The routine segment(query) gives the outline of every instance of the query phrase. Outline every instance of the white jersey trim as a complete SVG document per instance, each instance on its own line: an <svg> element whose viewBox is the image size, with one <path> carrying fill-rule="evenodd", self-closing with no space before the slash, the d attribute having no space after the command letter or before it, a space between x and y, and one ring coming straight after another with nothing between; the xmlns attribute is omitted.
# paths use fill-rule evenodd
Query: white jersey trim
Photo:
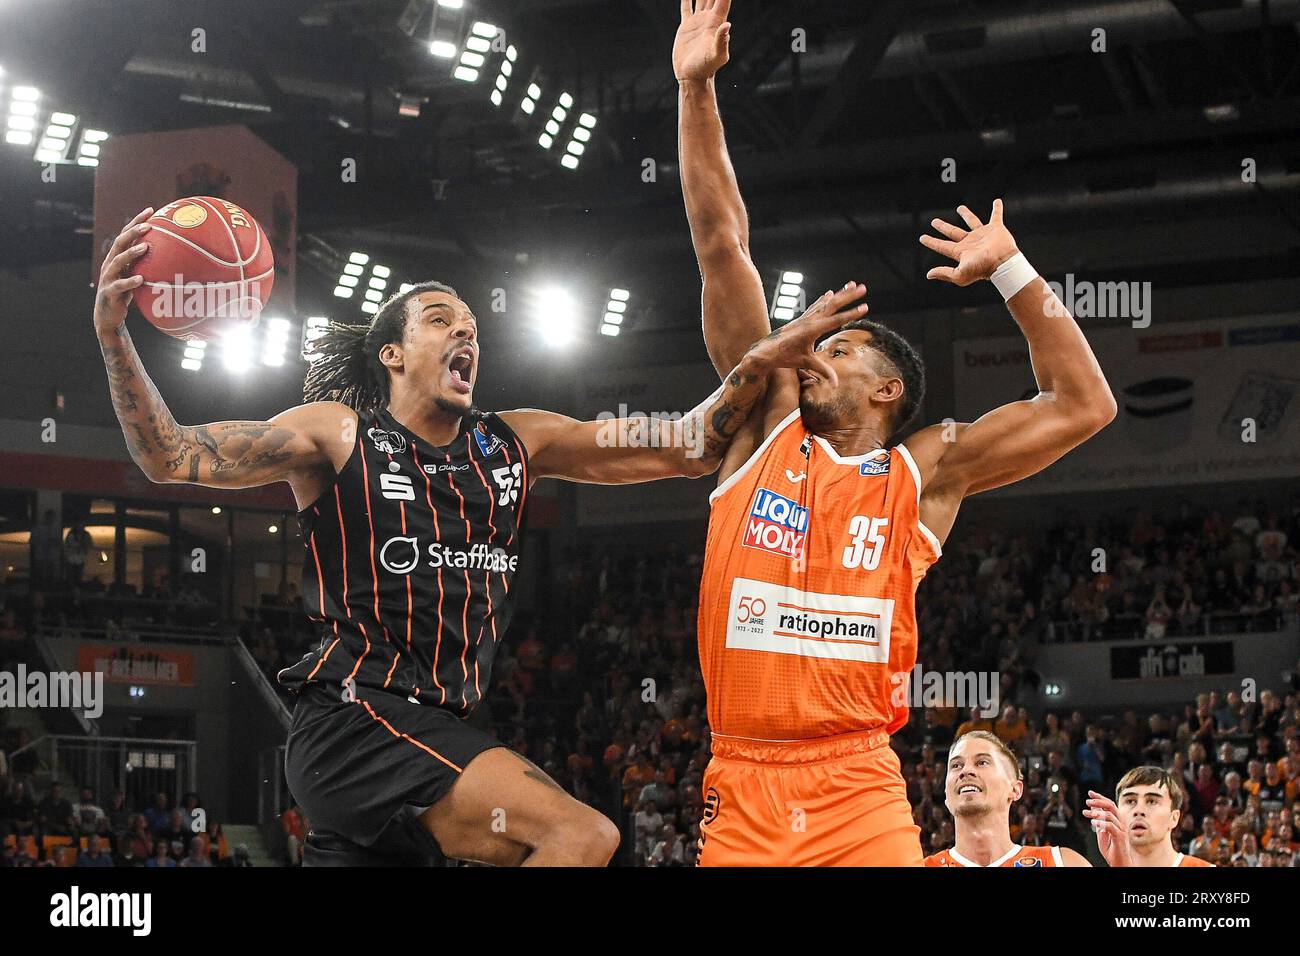
<svg viewBox="0 0 1300 956"><path fill-rule="evenodd" d="M709 496L710 507L715 503L716 499L732 487L766 451L779 434L801 415L797 407L782 420L766 437L751 456L731 475L718 486Z"/></svg>
<svg viewBox="0 0 1300 956"><path fill-rule="evenodd" d="M999 858L984 866L968 859L963 856L956 851L955 847L949 850L949 855L963 867L982 868L994 868L999 867L1006 862L1011 859L1024 848L1020 845L1014 845L1009 851Z"/></svg>
<svg viewBox="0 0 1300 956"><path fill-rule="evenodd" d="M918 510L919 508L922 486L919 469L913 457L905 445L901 443L895 446L908 467L913 477L916 490ZM919 529L934 549L938 557L942 557L943 551L942 545L936 535L921 521L918 514L917 524Z"/></svg>
<svg viewBox="0 0 1300 956"><path fill-rule="evenodd" d="M1051 846L1051 855L1054 862L1057 867L1065 867L1061 853L1060 847L1056 846Z"/></svg>
<svg viewBox="0 0 1300 956"><path fill-rule="evenodd" d="M883 448L877 448L860 455L850 456L840 456L831 444L821 436L813 435L816 441L830 457L835 464L859 464L870 460L879 455Z"/></svg>

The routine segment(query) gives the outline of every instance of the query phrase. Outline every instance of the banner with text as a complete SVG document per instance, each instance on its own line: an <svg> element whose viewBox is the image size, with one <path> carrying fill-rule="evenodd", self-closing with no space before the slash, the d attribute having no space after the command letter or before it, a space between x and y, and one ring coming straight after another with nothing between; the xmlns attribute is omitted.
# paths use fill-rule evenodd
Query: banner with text
<svg viewBox="0 0 1300 956"><path fill-rule="evenodd" d="M1038 475L1002 490L1010 494L1073 492L1298 476L1300 465L1300 316L1272 316L1239 319L1196 321L1137 329L1130 326L1088 330L1088 339L1120 405L1116 420L1098 435ZM1025 339L1015 336L958 340L954 342L954 418L969 422L1000 404L1031 397L1037 391Z"/></svg>
<svg viewBox="0 0 1300 956"><path fill-rule="evenodd" d="M1149 645L1116 645L1111 647L1111 675L1113 680L1156 680L1198 678L1209 676L1230 675L1234 673L1234 643L1230 640L1213 641L1156 643Z"/></svg>
<svg viewBox="0 0 1300 956"><path fill-rule="evenodd" d="M178 687L194 687L194 656L188 652L159 649L146 649L124 645L82 644L77 651L77 669L85 673L103 672L105 682L138 685L162 685Z"/></svg>

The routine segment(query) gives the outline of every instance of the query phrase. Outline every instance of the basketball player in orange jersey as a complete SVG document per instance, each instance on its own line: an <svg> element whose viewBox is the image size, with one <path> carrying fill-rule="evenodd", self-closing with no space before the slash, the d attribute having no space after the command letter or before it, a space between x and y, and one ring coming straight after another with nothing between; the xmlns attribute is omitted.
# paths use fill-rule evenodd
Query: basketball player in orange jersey
<svg viewBox="0 0 1300 956"><path fill-rule="evenodd" d="M945 804L955 820L955 845L925 858L925 866L933 867L1091 867L1086 858L1070 848L1046 846L1035 847L1016 844L1011 840L1009 817L1011 807L1023 794L1024 785L1018 759L1004 742L994 734L986 731L972 731L959 738L950 748L945 787Z"/></svg>
<svg viewBox="0 0 1300 956"><path fill-rule="evenodd" d="M1115 801L1090 790L1084 816L1092 820L1102 854L1110 865L1138 867L1214 867L1213 863L1174 850L1172 838L1181 817L1185 794L1175 775L1160 767L1147 765L1133 768L1122 777L1116 787Z"/></svg>
<svg viewBox="0 0 1300 956"><path fill-rule="evenodd" d="M920 845L889 736L907 722L906 702L893 693L914 667L917 647L914 589L940 552L964 497L1034 475L1103 428L1115 416L1115 401L1087 342L1064 306L1019 253L997 200L988 224L960 206L965 228L933 220L943 238L922 237L922 243L955 263L929 270L928 277L960 286L991 279L1027 340L1040 394L990 411L974 423L934 425L899 443L921 403L925 374L920 358L904 337L876 322L851 322L819 345L823 366L770 374L768 392L725 455L712 505L699 600L698 637L714 754L704 781L706 805L701 856L703 865L922 865ZM770 333L762 282L750 256L746 214L726 150L713 79L728 57L729 0L684 0L672 60L679 83L680 165L686 210L703 279L703 328L708 353L721 375Z"/></svg>
<svg viewBox="0 0 1300 956"><path fill-rule="evenodd" d="M278 676L297 697L284 767L291 792L314 826L305 841L304 865L427 865L445 856L504 865L604 865L618 846L618 830L607 818L568 795L538 768L465 721L487 690L494 653L510 622L530 485L542 476L615 485L712 472L776 366L821 363L811 350L816 337L863 313L861 285L824 297L783 335L750 352L718 391L676 423L642 418L585 422L537 409L482 413L471 402L480 358L475 315L452 288L428 281L389 298L366 325L335 324L312 347L318 354L303 383L306 403L267 420L180 426L146 373L125 326L128 301L142 278L129 272L145 251L146 209L116 238L101 272L93 319L108 373L111 397L132 457L150 480L236 489L287 481L295 497L304 534L303 596L307 614L322 627L320 645Z"/></svg>

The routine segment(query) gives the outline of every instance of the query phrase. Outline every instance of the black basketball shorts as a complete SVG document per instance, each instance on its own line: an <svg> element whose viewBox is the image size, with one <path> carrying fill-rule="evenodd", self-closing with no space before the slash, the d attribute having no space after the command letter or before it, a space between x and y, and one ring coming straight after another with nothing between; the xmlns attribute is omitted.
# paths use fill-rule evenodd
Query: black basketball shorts
<svg viewBox="0 0 1300 956"><path fill-rule="evenodd" d="M428 865L442 861L436 842L418 821L419 814L446 795L465 768L477 755L504 744L443 708L415 703L408 698L366 687L344 688L311 682L301 686L286 747L285 770L289 790L311 825L304 854L304 865Z"/></svg>

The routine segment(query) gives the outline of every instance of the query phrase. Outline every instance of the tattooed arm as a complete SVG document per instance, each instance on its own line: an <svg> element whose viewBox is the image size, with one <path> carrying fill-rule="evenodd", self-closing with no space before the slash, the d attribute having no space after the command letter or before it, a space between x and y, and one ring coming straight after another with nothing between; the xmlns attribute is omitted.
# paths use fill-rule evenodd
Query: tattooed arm
<svg viewBox="0 0 1300 956"><path fill-rule="evenodd" d="M351 451L351 440L341 440L357 419L353 410L335 403L314 403L291 409L266 422L225 422L196 426L179 426L146 372L124 323L130 296L143 278L126 273L146 249L138 241L149 229L147 208L120 234L105 259L96 297L95 326L107 370L111 397L131 455L146 476L156 482L185 482L224 488L243 488L289 480L300 503L312 501Z"/></svg>
<svg viewBox="0 0 1300 956"><path fill-rule="evenodd" d="M515 431L528 449L533 478L550 477L596 484L626 484L673 477L700 477L716 470L731 439L767 389L767 370L756 360L746 356L719 389L693 409L681 416L614 418L582 422L560 414L534 409L521 409L500 414Z"/></svg>
<svg viewBox="0 0 1300 956"><path fill-rule="evenodd" d="M865 287L850 283L837 293L827 293L800 317L751 346L717 391L683 416L674 417L610 419L580 422L566 416L538 410L518 410L501 414L528 448L534 477L553 477L588 483L623 484L672 477L700 477L717 471L733 439L766 393L772 371L781 368L813 368L832 377L834 372L813 352L816 339L865 313L865 305L850 305L865 295Z"/></svg>

